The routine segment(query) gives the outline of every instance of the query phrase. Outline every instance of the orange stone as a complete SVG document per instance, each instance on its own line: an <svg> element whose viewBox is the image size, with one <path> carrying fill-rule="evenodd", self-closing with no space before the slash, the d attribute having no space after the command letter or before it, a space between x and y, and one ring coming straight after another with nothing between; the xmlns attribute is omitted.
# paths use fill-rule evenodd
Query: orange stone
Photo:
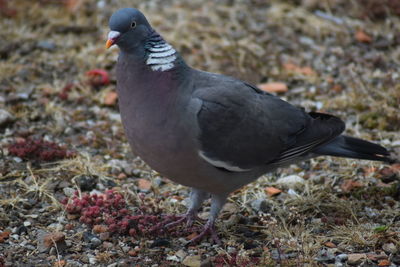
<svg viewBox="0 0 400 267"><path fill-rule="evenodd" d="M44 237L44 245L49 248L56 244L65 240L65 236L64 233L60 232L56 232L48 234Z"/></svg>
<svg viewBox="0 0 400 267"><path fill-rule="evenodd" d="M150 190L151 186L152 185L150 181L146 179L141 179L143 178L139 179L138 180L138 187L143 190Z"/></svg>
<svg viewBox="0 0 400 267"><path fill-rule="evenodd" d="M60 261L56 261L54 264L55 267L64 267L66 265L66 261L64 260L58 260Z"/></svg>
<svg viewBox="0 0 400 267"><path fill-rule="evenodd" d="M271 82L267 83L259 84L258 86L261 90L272 93L281 93L286 92L288 91L288 87L287 87L286 83L280 82Z"/></svg>
<svg viewBox="0 0 400 267"><path fill-rule="evenodd" d="M281 193L283 191L279 189L274 187L267 187L266 189L265 187L265 191L269 196L273 196Z"/></svg>
<svg viewBox="0 0 400 267"><path fill-rule="evenodd" d="M358 30L355 34L355 37L358 42L367 43L371 43L373 39L372 38L371 36L366 33L362 30Z"/></svg>
<svg viewBox="0 0 400 267"><path fill-rule="evenodd" d="M110 106L114 106L116 104L118 97L117 93L115 91L111 91L107 93L106 94L104 98L104 102L103 100L104 105Z"/></svg>
<svg viewBox="0 0 400 267"><path fill-rule="evenodd" d="M107 231L108 231L108 227L104 225L94 225L93 228L93 232L96 233L103 233Z"/></svg>

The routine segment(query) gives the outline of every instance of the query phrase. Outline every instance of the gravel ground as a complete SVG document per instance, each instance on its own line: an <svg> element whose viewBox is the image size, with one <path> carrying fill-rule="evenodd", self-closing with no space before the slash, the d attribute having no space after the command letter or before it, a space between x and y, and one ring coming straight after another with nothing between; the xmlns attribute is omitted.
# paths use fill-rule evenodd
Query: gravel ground
<svg viewBox="0 0 400 267"><path fill-rule="evenodd" d="M119 49L105 50L108 17L119 7L136 7L143 11L156 29L181 53L190 65L204 70L232 75L273 91L292 103L313 110L335 114L346 120L348 134L378 142L392 151L396 158L400 153L400 0L301 0L273 1L245 0L241 1L125 0L42 0L38 1L0 0L0 266L296 266L400 266L400 164L386 165L378 163L326 157L311 160L276 171L233 193L223 211L217 224L223 245L215 245L206 240L198 244L185 244L200 229L201 224L187 229L183 227L161 231L151 231L154 225L186 210L188 189L159 176L131 152L124 135L117 107L114 67ZM208 201L200 213L200 217L207 218L210 205Z"/></svg>

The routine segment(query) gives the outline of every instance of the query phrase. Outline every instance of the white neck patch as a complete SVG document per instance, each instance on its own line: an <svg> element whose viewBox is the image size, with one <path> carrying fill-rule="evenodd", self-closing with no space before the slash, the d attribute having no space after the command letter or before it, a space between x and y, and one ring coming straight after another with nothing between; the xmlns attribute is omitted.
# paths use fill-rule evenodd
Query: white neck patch
<svg viewBox="0 0 400 267"><path fill-rule="evenodd" d="M150 52L146 61L146 64L150 66L153 71L166 71L172 69L174 66L174 62L176 59L176 50L170 45L164 41L158 43L154 43L148 50Z"/></svg>

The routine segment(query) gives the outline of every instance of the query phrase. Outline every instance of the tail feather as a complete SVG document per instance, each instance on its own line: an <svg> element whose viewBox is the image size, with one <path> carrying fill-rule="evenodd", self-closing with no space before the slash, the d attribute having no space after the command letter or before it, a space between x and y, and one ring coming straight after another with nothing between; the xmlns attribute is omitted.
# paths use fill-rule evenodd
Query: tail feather
<svg viewBox="0 0 400 267"><path fill-rule="evenodd" d="M317 154L359 159L372 160L378 161L391 162L390 153L383 147L379 145L360 139L348 136L340 135L327 144L320 147L312 151Z"/></svg>

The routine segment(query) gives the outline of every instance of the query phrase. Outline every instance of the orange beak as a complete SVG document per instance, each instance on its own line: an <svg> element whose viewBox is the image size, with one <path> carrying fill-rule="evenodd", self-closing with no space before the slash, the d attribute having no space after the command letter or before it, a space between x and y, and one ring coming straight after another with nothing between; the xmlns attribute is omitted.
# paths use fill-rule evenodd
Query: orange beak
<svg viewBox="0 0 400 267"><path fill-rule="evenodd" d="M108 39L105 46L106 46L107 49L111 47L115 42L116 41L112 39Z"/></svg>
<svg viewBox="0 0 400 267"><path fill-rule="evenodd" d="M110 31L108 34L108 39L106 43L106 47L107 49L109 48L116 43L117 39L120 37L121 33L117 31Z"/></svg>

